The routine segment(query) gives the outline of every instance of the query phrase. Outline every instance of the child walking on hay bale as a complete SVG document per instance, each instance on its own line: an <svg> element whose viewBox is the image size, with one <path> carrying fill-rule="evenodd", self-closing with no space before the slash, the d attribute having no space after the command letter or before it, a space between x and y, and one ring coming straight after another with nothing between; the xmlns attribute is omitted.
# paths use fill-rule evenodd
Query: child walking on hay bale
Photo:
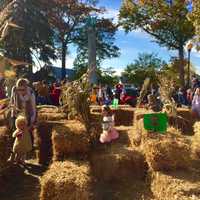
<svg viewBox="0 0 200 200"><path fill-rule="evenodd" d="M32 145L30 133L28 132L27 121L25 117L21 116L19 116L16 120L15 124L17 129L14 131L13 136L15 139L13 147L13 151L8 161L12 162L15 161L18 163L25 164L24 162L26 154L27 153L32 150Z"/></svg>
<svg viewBox="0 0 200 200"><path fill-rule="evenodd" d="M119 136L119 134L113 126L114 126L114 118L112 114L112 112L109 106L103 106L102 112L103 118L102 126L103 130L103 132L100 137L100 142L103 143L111 142L113 140L117 139Z"/></svg>

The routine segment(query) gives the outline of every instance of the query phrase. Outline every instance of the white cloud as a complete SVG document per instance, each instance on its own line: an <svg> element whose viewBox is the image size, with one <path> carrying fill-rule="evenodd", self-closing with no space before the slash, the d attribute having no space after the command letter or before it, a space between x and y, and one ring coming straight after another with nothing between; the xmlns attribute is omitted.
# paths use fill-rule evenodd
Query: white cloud
<svg viewBox="0 0 200 200"><path fill-rule="evenodd" d="M115 75L120 76L122 72L124 69L114 68L115 72L116 70Z"/></svg>
<svg viewBox="0 0 200 200"><path fill-rule="evenodd" d="M114 23L118 23L119 15L119 10L115 9L106 9L106 10L103 14L99 15L102 17L111 19L112 18Z"/></svg>
<svg viewBox="0 0 200 200"><path fill-rule="evenodd" d="M66 68L73 68L73 64L75 57L76 56L70 55L66 57ZM55 60L57 61L53 61L52 64L53 66L60 67L62 66L62 61L60 60Z"/></svg>
<svg viewBox="0 0 200 200"><path fill-rule="evenodd" d="M73 68L73 63L76 55L68 55L66 58L66 68L70 68L69 69ZM34 73L40 69L40 66L44 66L45 64L44 62L40 61L40 65L37 60L34 59L35 65L37 66L33 66L33 73ZM62 66L62 61L59 59L55 61L51 61L53 66L60 67Z"/></svg>

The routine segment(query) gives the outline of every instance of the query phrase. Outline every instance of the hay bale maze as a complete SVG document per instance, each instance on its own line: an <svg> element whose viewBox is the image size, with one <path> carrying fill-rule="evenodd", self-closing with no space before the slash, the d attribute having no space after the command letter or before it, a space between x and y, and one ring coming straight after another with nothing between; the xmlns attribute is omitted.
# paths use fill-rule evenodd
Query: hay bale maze
<svg viewBox="0 0 200 200"><path fill-rule="evenodd" d="M50 168L41 179L41 189L40 200L64 200L68 199L73 200L88 200L90 199L91 191L91 183L90 168L88 164L89 163L79 162L66 161L64 162L56 162L52 164Z"/></svg>
<svg viewBox="0 0 200 200"><path fill-rule="evenodd" d="M40 162L46 164L52 159L53 163L41 178L41 187L40 200L63 200L67 199L76 200L94 200L114 199L117 200L170 200L174 199L181 200L200 199L200 191L199 187L200 183L200 161L198 161L200 156L200 140L199 134L200 122L196 122L194 126L195 135L191 137L189 132L185 136L181 128L177 129L176 123L168 128L165 134L160 134L144 130L143 119L145 113L153 113L145 109L139 109L135 110L126 108L121 108L115 111L115 115L118 122L116 128L119 133L119 138L108 144L101 144L98 142L100 134L102 130L101 126L102 116L98 110L91 111L90 122L92 128L88 134L83 123L77 120L56 119L51 121L46 119L39 121L37 130L39 151L38 156ZM182 109L179 115L189 120L190 116L186 110ZM48 111L44 110L39 113L54 113L53 109ZM124 113L129 110L128 116L123 122ZM196 161L194 158L192 152L196 155ZM91 145L92 141L95 145ZM99 110L99 107L94 108Z"/></svg>
<svg viewBox="0 0 200 200"><path fill-rule="evenodd" d="M80 122L75 120L68 120L70 121L66 121L66 123L59 125L55 126L53 129L52 136L53 156L53 160L56 161L63 160L69 156L77 155L81 155L85 156L89 152L90 148L89 136L86 130L84 125Z"/></svg>

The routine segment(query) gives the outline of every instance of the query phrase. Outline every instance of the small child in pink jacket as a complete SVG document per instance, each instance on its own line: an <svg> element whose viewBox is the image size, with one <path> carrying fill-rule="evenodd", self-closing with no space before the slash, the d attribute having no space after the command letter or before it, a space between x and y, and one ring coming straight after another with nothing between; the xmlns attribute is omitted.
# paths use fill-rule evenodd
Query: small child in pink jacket
<svg viewBox="0 0 200 200"><path fill-rule="evenodd" d="M119 136L119 134L114 127L114 115L113 117L112 112L109 106L103 106L102 112L103 118L102 126L103 130L103 132L100 136L100 142L103 143L111 142L113 140L117 139Z"/></svg>

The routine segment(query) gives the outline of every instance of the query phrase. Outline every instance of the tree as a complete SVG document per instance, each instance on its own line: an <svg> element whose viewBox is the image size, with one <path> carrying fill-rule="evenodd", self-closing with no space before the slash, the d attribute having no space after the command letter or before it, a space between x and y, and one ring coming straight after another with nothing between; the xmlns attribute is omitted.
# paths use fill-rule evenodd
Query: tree
<svg viewBox="0 0 200 200"><path fill-rule="evenodd" d="M96 22L96 51L97 56L96 60L97 68L100 68L100 65L103 59L117 57L120 55L119 48L114 44L115 38L115 34L117 30L117 27L113 24L111 20L102 18L103 19L97 19ZM74 62L74 69L75 69L78 76L80 76L87 71L88 67L88 44L87 29L87 25L85 24L86 25L80 28L79 30L76 41L77 46L78 44L77 52L77 56Z"/></svg>
<svg viewBox="0 0 200 200"><path fill-rule="evenodd" d="M133 84L138 87L138 86L140 87L143 83L147 76L148 77L151 79L152 83L156 83L157 81L157 75L156 75L160 70L162 68L166 65L166 62L157 57L157 55L155 54L141 53L143 54L139 54L137 59L134 62L134 63L127 66L122 74L125 79L127 79L128 82Z"/></svg>
<svg viewBox="0 0 200 200"><path fill-rule="evenodd" d="M138 28L144 31L152 36L159 45L165 46L169 49L178 50L180 62L179 69L179 76L182 84L184 87L184 68L183 64L184 56L184 46L188 40L194 36L194 28L193 24L189 21L187 17L188 13L187 6L182 0L173 0L170 4L165 1L161 0L151 1L153 0L134 1L136 0L125 0L121 8L120 13L120 25L122 25L126 31L131 31Z"/></svg>
<svg viewBox="0 0 200 200"><path fill-rule="evenodd" d="M48 2L50 8L49 13L49 19L52 26L55 31L55 42L56 44L58 49L60 49L59 54L62 60L62 78L64 78L66 74L65 70L66 66L66 60L67 48L70 43L74 43L74 41L76 38L78 33L77 32L83 24L83 21L84 23L86 17L90 15L91 12L96 12L100 11L93 6L94 2L95 1L90 1L84 0L86 1L76 0L51 0Z"/></svg>
<svg viewBox="0 0 200 200"><path fill-rule="evenodd" d="M180 60L176 57L172 57L169 64L168 65L164 65L164 66L160 71L160 72L163 76L168 77L176 82L176 84L180 86L181 84L179 77L178 69L180 64ZM195 75L196 74L194 65L191 62L190 65L190 69L191 75ZM188 69L187 63L188 63L187 59L184 59L184 66L185 66L184 70L187 71ZM185 77L185 82L187 79L187 77Z"/></svg>
<svg viewBox="0 0 200 200"><path fill-rule="evenodd" d="M103 69L99 69L98 72L99 78L99 82L103 85L115 86L119 81L119 77L115 75L116 72L114 71L112 67L108 67L110 68Z"/></svg>
<svg viewBox="0 0 200 200"><path fill-rule="evenodd" d="M195 38L193 40L195 43L196 47L199 52L200 48L200 14L199 16L200 10L200 1L196 0L193 0L193 8L192 12L188 14L188 18L190 19L193 24L195 28Z"/></svg>
<svg viewBox="0 0 200 200"><path fill-rule="evenodd" d="M54 59L56 58L54 50L53 36L53 32L48 22L47 13L45 7L43 7L43 0L36 0L38 1L32 0L9 0L5 1L2 1L0 5L0 26L1 40L3 47L5 51L5 55L11 58L25 61L31 63L33 62L33 55L35 51L39 55L39 59L45 62L49 62L50 59ZM12 23L19 27L18 28L5 25L9 23Z"/></svg>

